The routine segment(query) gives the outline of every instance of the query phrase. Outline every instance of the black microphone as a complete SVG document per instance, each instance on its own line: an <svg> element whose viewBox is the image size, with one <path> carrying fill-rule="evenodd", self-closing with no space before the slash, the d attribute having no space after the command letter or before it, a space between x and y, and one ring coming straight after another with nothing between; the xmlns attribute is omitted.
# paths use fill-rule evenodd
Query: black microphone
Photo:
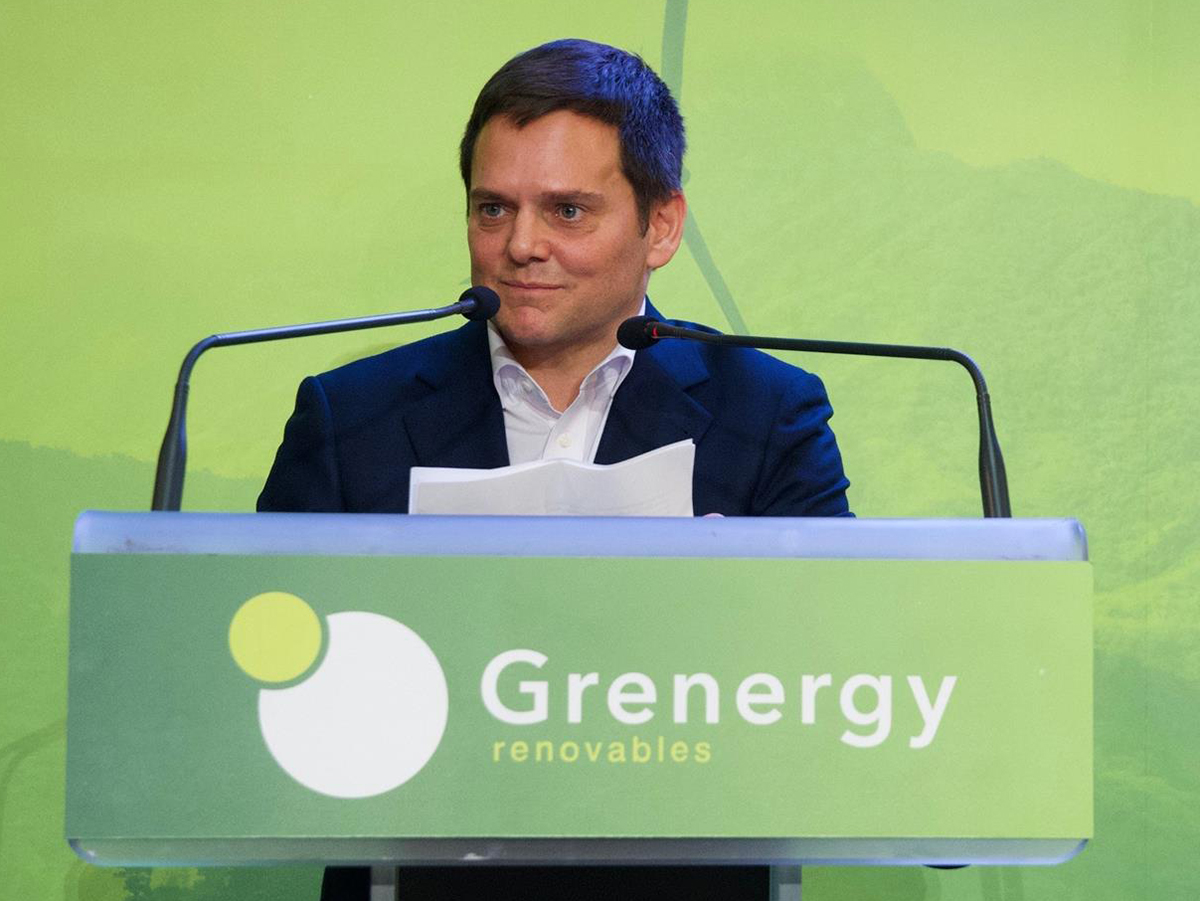
<svg viewBox="0 0 1200 901"><path fill-rule="evenodd" d="M658 336L651 333L652 327L662 324L651 316L642 315L629 318L623 321L617 331L617 341L625 348L636 351L647 348L655 343Z"/></svg>
<svg viewBox="0 0 1200 901"><path fill-rule="evenodd" d="M151 509L155 511L176 511L180 509L186 464L186 444L185 417L190 374L200 355L212 348L430 321L458 314L472 320L488 320L496 314L502 304L496 292L485 286L473 286L462 293L456 303L438 308L217 334L212 335L196 343L184 358L177 381L168 425L159 454Z"/></svg>
<svg viewBox="0 0 1200 901"><path fill-rule="evenodd" d="M459 311L466 318L473 321L488 320L494 317L500 309L501 301L497 293L493 290L485 286L474 286L464 291L457 302L465 307Z"/></svg>
<svg viewBox="0 0 1200 901"><path fill-rule="evenodd" d="M982 504L985 518L1012 517L1005 469L992 417L990 402L985 380L979 368L969 356L952 348L733 335L671 325L648 316L627 318L618 328L617 339L622 346L636 351L649 347L661 338L681 338L716 345L778 350L952 361L966 368L972 379L976 392L980 436L979 469Z"/></svg>

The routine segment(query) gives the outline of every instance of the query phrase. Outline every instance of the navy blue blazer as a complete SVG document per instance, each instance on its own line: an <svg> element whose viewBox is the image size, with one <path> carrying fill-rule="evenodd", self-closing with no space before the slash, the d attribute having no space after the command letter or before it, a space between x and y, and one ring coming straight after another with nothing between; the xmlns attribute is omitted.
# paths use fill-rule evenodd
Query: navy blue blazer
<svg viewBox="0 0 1200 901"><path fill-rule="evenodd" d="M260 511L407 512L409 471L412 466L492 468L509 464L501 402L493 384L485 322L470 322L459 328L303 380L272 468L257 504ZM833 412L819 378L755 350L717 347L679 340L664 340L636 354L631 369L615 395L594 462L611 464L689 437L696 445L692 503L696 514L812 516L849 515L840 453L827 421Z"/></svg>

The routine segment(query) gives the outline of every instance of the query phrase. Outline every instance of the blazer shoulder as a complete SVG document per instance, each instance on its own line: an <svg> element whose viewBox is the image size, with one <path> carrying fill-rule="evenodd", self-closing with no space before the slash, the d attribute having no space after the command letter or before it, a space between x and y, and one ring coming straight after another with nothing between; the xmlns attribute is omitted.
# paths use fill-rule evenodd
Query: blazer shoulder
<svg viewBox="0 0 1200 901"><path fill-rule="evenodd" d="M824 389L820 379L814 374L794 364L754 348L712 345L706 343L667 339L654 346L656 352L669 347L668 353L663 355L671 360L667 368L706 372L719 383L744 387L756 394L786 392L814 392L824 395ZM715 334L721 333L712 327L684 320L663 319L670 324Z"/></svg>
<svg viewBox="0 0 1200 901"><path fill-rule="evenodd" d="M365 402L383 386L395 391L426 393L453 378L476 369L491 369L487 352L486 323L470 322L459 328L438 334L357 360L315 376L334 405L353 398Z"/></svg>

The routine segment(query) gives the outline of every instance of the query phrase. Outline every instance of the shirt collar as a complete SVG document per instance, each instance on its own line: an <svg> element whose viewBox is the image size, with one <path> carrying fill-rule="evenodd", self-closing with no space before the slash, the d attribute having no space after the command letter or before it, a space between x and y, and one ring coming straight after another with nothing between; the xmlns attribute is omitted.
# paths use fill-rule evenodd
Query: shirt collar
<svg viewBox="0 0 1200 901"><path fill-rule="evenodd" d="M548 411L554 412L542 389L517 360L502 338L492 319L487 322L489 351L494 384L501 400L506 402L520 395L524 390L527 401L535 397ZM580 396L590 390L602 390L607 398L612 397L632 366L636 352L617 343L609 354L586 376L581 385ZM646 301L644 297L638 315L646 315ZM536 391L527 391L520 386L530 383Z"/></svg>

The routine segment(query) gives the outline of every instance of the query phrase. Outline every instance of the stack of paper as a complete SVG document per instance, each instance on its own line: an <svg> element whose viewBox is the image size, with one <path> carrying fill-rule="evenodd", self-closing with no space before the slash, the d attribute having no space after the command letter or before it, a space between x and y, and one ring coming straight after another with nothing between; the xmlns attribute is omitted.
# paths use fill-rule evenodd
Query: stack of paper
<svg viewBox="0 0 1200 901"><path fill-rule="evenodd" d="M410 472L409 514L465 515L644 516L692 516L692 481L695 451L694 441L687 439L613 465L586 464L567 460L547 460L493 469L467 469L415 467Z"/></svg>

